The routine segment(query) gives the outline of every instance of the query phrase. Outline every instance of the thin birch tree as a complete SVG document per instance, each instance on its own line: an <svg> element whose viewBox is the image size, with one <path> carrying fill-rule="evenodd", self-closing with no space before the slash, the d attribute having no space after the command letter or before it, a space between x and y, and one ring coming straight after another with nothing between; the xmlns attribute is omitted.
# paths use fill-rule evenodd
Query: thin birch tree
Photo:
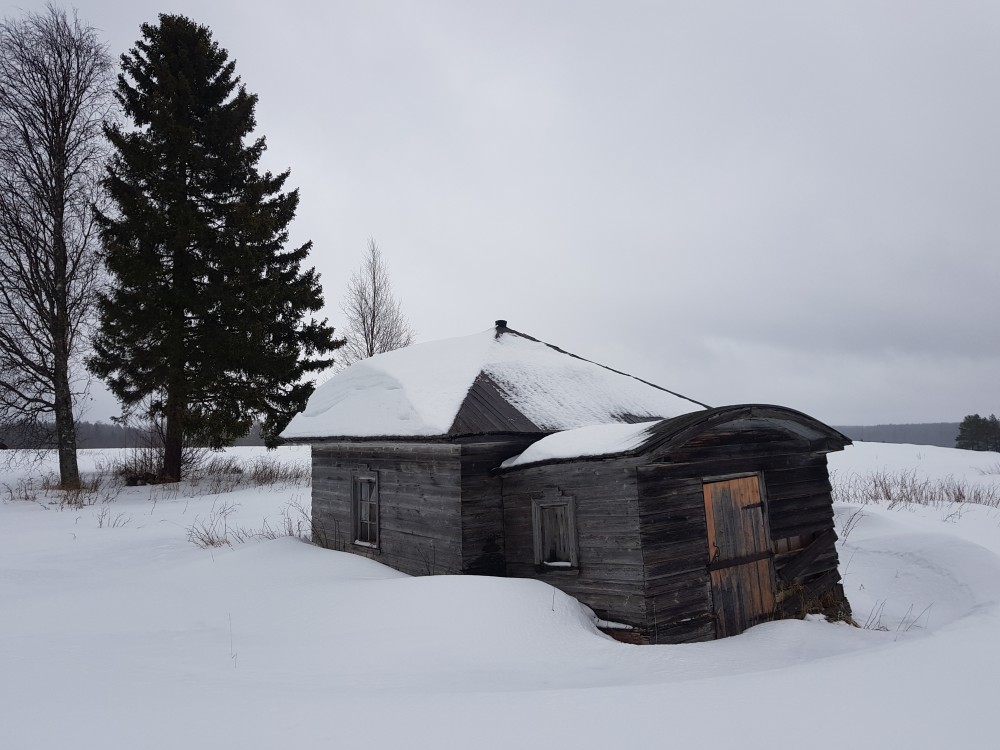
<svg viewBox="0 0 1000 750"><path fill-rule="evenodd" d="M102 127L111 107L112 60L95 30L64 10L49 4L44 11L0 20L0 423L43 434L54 419L62 487L78 487L74 401L85 389L80 358L92 319L101 271L93 207L101 195L99 181L107 153Z"/></svg>
<svg viewBox="0 0 1000 750"><path fill-rule="evenodd" d="M370 238L367 252L359 270L351 276L341 308L346 320L345 333L346 342L337 356L340 364L345 366L372 356L404 347L413 343L415 335L398 301L393 294L387 263L374 240Z"/></svg>

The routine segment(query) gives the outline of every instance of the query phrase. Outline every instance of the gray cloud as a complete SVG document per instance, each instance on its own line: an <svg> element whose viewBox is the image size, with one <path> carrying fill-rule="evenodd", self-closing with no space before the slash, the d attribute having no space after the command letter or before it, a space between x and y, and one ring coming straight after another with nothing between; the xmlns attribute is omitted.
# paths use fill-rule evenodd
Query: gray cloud
<svg viewBox="0 0 1000 750"><path fill-rule="evenodd" d="M756 401L782 402L836 423L958 419L972 411L997 411L1000 206L1000 103L995 90L1000 61L1000 6L987 3L862 2L832 3L359 2L307 3L178 3L171 8L207 24L235 58L247 88L259 94L258 126L269 142L268 168L289 168L303 195L294 239L313 239L332 321L339 321L338 299L370 236L375 236L392 266L396 288L422 339L462 335L506 316L513 327L713 403ZM85 0L79 10L121 52L136 41L139 22L156 20L157 4Z"/></svg>

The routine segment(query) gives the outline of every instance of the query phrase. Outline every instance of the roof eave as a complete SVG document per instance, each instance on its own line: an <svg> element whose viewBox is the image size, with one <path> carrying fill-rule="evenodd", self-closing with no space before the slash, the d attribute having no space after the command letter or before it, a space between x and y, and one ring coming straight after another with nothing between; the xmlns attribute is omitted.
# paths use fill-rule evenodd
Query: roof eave
<svg viewBox="0 0 1000 750"><path fill-rule="evenodd" d="M378 442L382 441L395 442L452 442L458 440L470 438L501 438L532 437L540 439L552 433L552 431L524 431L511 430L507 431L483 432L450 432L445 434L431 435L371 435L367 436L349 435L339 435L308 437L280 438L281 444L312 444L342 442Z"/></svg>

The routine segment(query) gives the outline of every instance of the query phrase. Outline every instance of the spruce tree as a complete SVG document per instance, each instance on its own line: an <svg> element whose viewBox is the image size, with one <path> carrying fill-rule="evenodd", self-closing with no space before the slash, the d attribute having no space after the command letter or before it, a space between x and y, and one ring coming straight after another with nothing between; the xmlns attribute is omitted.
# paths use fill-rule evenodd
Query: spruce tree
<svg viewBox="0 0 1000 750"><path fill-rule="evenodd" d="M985 418L977 414L965 416L960 425L955 448L983 451L1000 451L1000 421L995 415Z"/></svg>
<svg viewBox="0 0 1000 750"><path fill-rule="evenodd" d="M302 269L312 243L287 251L288 227L297 209L298 190L282 192L289 173L258 173L257 165L266 147L264 137L247 142L255 126L256 96L246 92L225 49L214 42L210 30L183 16L162 14L157 25L143 24L141 37L123 58L115 95L135 127L108 126L105 133L116 151L104 182L117 211L98 217L112 287L100 300L100 326L89 367L107 382L127 412L145 408L150 417L165 422L163 478L180 480L182 444L188 439L218 448L247 433L254 421L261 421L264 438L270 445L294 414L302 410L315 385L303 376L330 366L329 354L340 344L330 326L311 317L324 304L318 276L313 268Z"/></svg>
<svg viewBox="0 0 1000 750"><path fill-rule="evenodd" d="M960 425L955 447L960 449L973 450L983 450L982 445L983 434L986 421L979 414L974 414L965 416Z"/></svg>

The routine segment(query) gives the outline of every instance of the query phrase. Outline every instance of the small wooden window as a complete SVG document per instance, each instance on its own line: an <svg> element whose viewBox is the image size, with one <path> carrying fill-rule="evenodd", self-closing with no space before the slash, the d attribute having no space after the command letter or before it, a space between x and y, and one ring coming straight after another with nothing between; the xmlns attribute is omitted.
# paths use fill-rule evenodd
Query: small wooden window
<svg viewBox="0 0 1000 750"><path fill-rule="evenodd" d="M352 480L352 500L354 524L354 543L360 545L371 547L379 547L379 498L377 476L374 472L354 473Z"/></svg>
<svg viewBox="0 0 1000 750"><path fill-rule="evenodd" d="M533 499L532 504L532 511L535 565L541 570L575 569L579 566L576 528L575 505L574 497L569 496L562 496L552 499Z"/></svg>

